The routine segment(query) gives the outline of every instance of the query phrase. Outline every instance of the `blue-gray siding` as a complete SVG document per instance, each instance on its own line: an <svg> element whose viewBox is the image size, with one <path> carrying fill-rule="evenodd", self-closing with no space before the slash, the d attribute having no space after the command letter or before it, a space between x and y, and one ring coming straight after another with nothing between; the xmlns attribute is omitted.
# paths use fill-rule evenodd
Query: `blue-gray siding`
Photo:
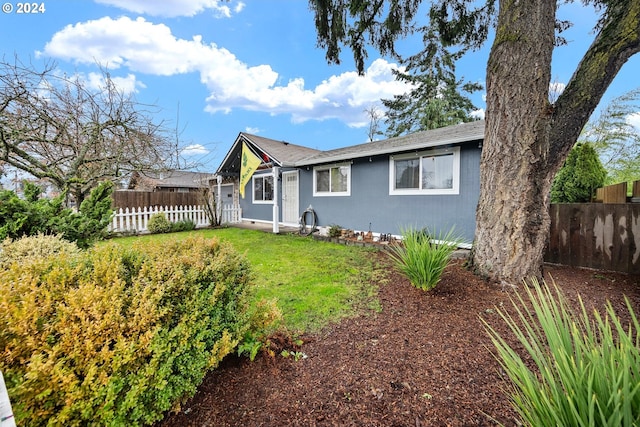
<svg viewBox="0 0 640 427"><path fill-rule="evenodd" d="M420 228L425 227L445 232L452 227L468 242L472 242L475 231L475 215L479 191L479 168L481 151L477 142L461 145L460 164L460 187L458 195L389 195L389 155L366 158L353 159L351 167L351 196L313 197L313 167L300 169L299 184L299 204L301 213L311 204L317 213L319 226L327 226L337 224L344 228L367 231L370 227L373 232L400 234L401 228L411 226ZM244 218L268 221L272 221L272 205L255 205L251 203L252 182L246 187L246 197L241 203ZM277 192L281 197L281 186Z"/></svg>

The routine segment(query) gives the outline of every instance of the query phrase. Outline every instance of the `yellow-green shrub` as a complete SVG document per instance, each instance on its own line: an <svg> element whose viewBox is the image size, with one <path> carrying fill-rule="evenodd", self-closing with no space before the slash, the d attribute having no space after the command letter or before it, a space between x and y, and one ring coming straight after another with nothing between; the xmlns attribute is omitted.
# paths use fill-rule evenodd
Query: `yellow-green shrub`
<svg viewBox="0 0 640 427"><path fill-rule="evenodd" d="M75 243L62 239L61 236L38 234L39 235L28 237L24 237L14 240L8 238L0 243L0 268L7 268L11 263L15 262L22 263L31 260L40 260L47 257L63 253L70 254L77 254L81 251Z"/></svg>
<svg viewBox="0 0 640 427"><path fill-rule="evenodd" d="M105 245L80 253L60 253L54 258L34 259L12 264L0 274L0 368L3 372L18 425L136 425L149 424L161 418L163 413L193 394L207 371L234 349L247 327L246 306L250 290L250 275L246 259L218 239L188 238L126 249L113 244Z"/></svg>

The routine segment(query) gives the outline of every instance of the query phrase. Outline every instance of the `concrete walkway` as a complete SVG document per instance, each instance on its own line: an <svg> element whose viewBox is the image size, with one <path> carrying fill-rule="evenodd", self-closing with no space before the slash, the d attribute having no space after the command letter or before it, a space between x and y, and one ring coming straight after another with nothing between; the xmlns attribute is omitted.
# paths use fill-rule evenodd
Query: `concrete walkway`
<svg viewBox="0 0 640 427"><path fill-rule="evenodd" d="M271 223L267 223L248 221L243 221L240 223L234 223L229 225L232 227L257 230L265 232L272 233L273 231L273 226ZM279 225L279 234L285 234L298 233L298 227L294 227Z"/></svg>

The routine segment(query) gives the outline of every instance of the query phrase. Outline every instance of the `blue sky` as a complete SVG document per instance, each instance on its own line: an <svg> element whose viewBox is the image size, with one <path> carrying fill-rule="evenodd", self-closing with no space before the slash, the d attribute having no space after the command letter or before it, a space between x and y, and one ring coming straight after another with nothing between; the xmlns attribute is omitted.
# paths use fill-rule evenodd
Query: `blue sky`
<svg viewBox="0 0 640 427"><path fill-rule="evenodd" d="M316 34L312 15L305 0L252 0L223 2L211 0L50 0L36 3L44 5L44 13L18 14L18 2L4 2L0 23L1 52L6 61L17 55L22 62L32 62L39 68L46 61L54 60L61 71L81 74L92 82L99 73L98 63L106 67L123 90L134 91L139 102L158 105L161 109L156 118L181 129L180 137L186 160L201 163L200 170L214 171L241 130L322 150L366 142L368 121L364 110L408 89L393 79L391 71L397 64L370 51L366 75L357 77L350 50L343 50L343 62L340 66L326 64L324 51L316 47ZM593 38L594 11L571 3L560 8L560 18L572 20L576 25L564 35L571 43L555 50L552 70L553 83L561 89L569 80L576 66ZM623 68L606 94L601 105L639 86L640 57L633 57ZM483 82L490 43L483 49L464 58L458 66L458 73L467 80ZM484 108L483 92L472 97L481 114ZM402 46L409 51L420 40L407 40ZM630 118L640 124L640 113Z"/></svg>

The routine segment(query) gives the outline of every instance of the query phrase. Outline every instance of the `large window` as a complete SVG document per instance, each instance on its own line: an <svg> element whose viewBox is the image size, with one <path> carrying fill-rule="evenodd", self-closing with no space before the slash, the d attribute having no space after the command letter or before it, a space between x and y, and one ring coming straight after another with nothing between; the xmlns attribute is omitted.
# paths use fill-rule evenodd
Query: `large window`
<svg viewBox="0 0 640 427"><path fill-rule="evenodd" d="M273 201L274 188L273 185L273 175L253 175L253 203L272 203Z"/></svg>
<svg viewBox="0 0 640 427"><path fill-rule="evenodd" d="M351 168L350 164L338 164L340 165L324 166L314 168L314 196L346 196L350 195L350 188Z"/></svg>
<svg viewBox="0 0 640 427"><path fill-rule="evenodd" d="M390 194L395 195L428 194L459 194L460 154L459 146L454 148L432 150L413 154L392 156L390 160Z"/></svg>

